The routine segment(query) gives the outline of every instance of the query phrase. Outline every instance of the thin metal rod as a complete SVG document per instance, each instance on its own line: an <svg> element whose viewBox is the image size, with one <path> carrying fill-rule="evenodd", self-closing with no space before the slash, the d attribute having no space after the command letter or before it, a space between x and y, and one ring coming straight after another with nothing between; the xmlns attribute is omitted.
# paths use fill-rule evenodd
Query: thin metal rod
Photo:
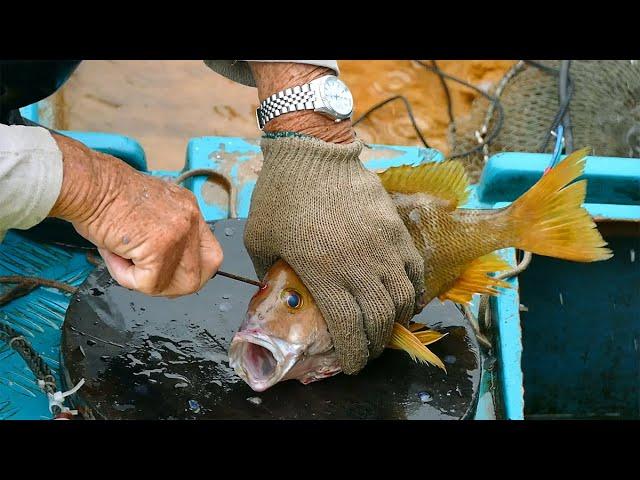
<svg viewBox="0 0 640 480"><path fill-rule="evenodd" d="M252 280L245 277L240 276L233 274L232 274L218 270L216 274L222 276L246 283L262 288L264 284L258 281Z"/></svg>

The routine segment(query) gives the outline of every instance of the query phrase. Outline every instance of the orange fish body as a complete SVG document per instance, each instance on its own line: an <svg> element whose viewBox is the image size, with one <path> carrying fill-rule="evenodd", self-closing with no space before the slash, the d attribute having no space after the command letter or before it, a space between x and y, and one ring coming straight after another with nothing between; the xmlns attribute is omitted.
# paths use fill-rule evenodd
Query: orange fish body
<svg viewBox="0 0 640 480"><path fill-rule="evenodd" d="M498 249L513 247L541 255L581 262L606 260L612 256L589 214L582 206L586 193L586 180L571 183L582 174L587 149L582 149L568 156L524 194L506 208L495 210L476 210L459 208L468 198L468 179L461 163L453 161L391 168L379 174L385 189L390 193L399 212L425 262L425 282L424 305L436 297L469 304L474 294L497 294L497 286L508 287L506 283L489 276L489 273L510 269L509 265L494 253Z"/></svg>

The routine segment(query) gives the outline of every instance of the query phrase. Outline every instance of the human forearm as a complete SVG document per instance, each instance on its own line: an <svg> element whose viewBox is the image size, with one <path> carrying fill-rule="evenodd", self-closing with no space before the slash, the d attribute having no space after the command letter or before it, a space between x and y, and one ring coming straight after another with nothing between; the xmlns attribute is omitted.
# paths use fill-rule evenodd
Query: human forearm
<svg viewBox="0 0 640 480"><path fill-rule="evenodd" d="M127 165L115 158L90 149L81 143L64 136L52 134L63 156L63 178L59 196L48 216L60 218L73 222L86 221L100 212L113 196L116 191L115 187L121 180L124 170L133 170Z"/></svg>

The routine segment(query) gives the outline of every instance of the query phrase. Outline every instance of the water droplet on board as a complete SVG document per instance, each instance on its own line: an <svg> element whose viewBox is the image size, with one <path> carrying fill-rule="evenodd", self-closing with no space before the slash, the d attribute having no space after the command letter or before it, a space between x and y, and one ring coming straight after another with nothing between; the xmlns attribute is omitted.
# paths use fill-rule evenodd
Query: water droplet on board
<svg viewBox="0 0 640 480"><path fill-rule="evenodd" d="M190 400L188 401L189 409L195 413L199 413L201 408L199 403L195 400Z"/></svg>
<svg viewBox="0 0 640 480"><path fill-rule="evenodd" d="M154 350L149 352L150 359L155 360L153 361L158 361L162 360L162 358L161 354L157 351Z"/></svg>
<svg viewBox="0 0 640 480"><path fill-rule="evenodd" d="M448 363L449 364L455 364L457 360L456 356L452 355L446 355L444 358L444 362Z"/></svg>
<svg viewBox="0 0 640 480"><path fill-rule="evenodd" d="M422 391L424 392L419 392L418 395L422 403L428 403L432 398L430 394L426 392Z"/></svg>

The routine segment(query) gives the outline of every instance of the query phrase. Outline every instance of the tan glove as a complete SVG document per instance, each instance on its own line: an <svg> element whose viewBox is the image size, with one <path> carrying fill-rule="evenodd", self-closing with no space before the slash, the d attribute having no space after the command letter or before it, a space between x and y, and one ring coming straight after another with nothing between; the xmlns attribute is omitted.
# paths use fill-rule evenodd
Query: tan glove
<svg viewBox="0 0 640 480"><path fill-rule="evenodd" d="M359 141L346 145L332 144L310 137L286 137L262 139L264 164L253 195L245 236L245 243L260 279L279 257L290 264L311 292L326 321L344 372L352 375L363 368L369 359L378 356L389 341L394 321L406 324L413 314L416 292L422 289L424 264L393 204L376 175L365 168L359 160L362 145Z"/></svg>

